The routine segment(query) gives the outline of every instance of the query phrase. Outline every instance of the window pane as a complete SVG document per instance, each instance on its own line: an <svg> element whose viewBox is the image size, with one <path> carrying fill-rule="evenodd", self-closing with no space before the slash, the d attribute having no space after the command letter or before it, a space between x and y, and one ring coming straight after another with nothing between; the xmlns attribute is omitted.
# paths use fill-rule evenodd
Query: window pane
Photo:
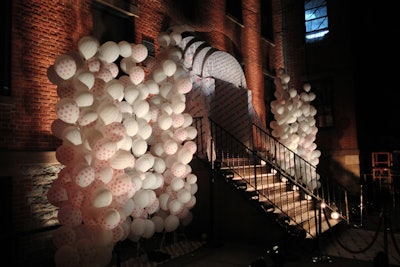
<svg viewBox="0 0 400 267"><path fill-rule="evenodd" d="M273 41L273 31L272 12L272 4L271 0L261 0L260 4L261 12L261 35L266 38L272 41Z"/></svg>
<svg viewBox="0 0 400 267"><path fill-rule="evenodd" d="M310 21L306 22L306 31L309 32L318 30L323 29L327 29L328 25L328 21L327 18L320 18L322 19L317 19Z"/></svg>
<svg viewBox="0 0 400 267"><path fill-rule="evenodd" d="M306 10L321 6L326 6L326 0L306 0L304 6Z"/></svg>
<svg viewBox="0 0 400 267"><path fill-rule="evenodd" d="M240 23L242 23L242 1L240 0L226 0L226 13L230 14L233 17Z"/></svg>
<svg viewBox="0 0 400 267"><path fill-rule="evenodd" d="M321 39L329 32L326 1L324 0L307 0L304 2L305 12L305 18L306 40L308 41Z"/></svg>
<svg viewBox="0 0 400 267"><path fill-rule="evenodd" d="M316 97L312 104L317 110L316 121L317 127L330 127L334 126L333 102L333 82L331 78L324 78L320 79L314 80L308 82L311 86L311 91L315 93Z"/></svg>
<svg viewBox="0 0 400 267"><path fill-rule="evenodd" d="M319 8L307 10L305 12L305 19L307 20L311 20L316 18L325 17L327 16L327 8L325 7L321 7Z"/></svg>
<svg viewBox="0 0 400 267"><path fill-rule="evenodd" d="M124 14L111 7L104 5L100 3L94 2L93 17L94 23L93 35L99 39L100 43L103 43L107 41L111 41L118 42L124 40L130 42L134 42L134 22L133 17Z"/></svg>

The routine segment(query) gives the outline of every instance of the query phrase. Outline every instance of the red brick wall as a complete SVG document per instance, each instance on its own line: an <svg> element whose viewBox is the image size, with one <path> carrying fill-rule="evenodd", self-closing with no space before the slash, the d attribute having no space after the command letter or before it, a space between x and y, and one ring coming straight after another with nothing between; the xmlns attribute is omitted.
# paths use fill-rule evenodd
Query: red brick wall
<svg viewBox="0 0 400 267"><path fill-rule="evenodd" d="M0 148L8 150L54 150L59 144L59 140L53 137L50 129L52 121L56 118L54 108L58 99L54 85L49 82L46 75L47 69L59 55L73 49L81 35L90 33L92 26L90 7L91 1L45 1L13 1L12 40L12 80L11 85L12 95L10 99L0 105L1 122L0 127L1 136L0 143Z"/></svg>
<svg viewBox="0 0 400 267"><path fill-rule="evenodd" d="M90 34L92 27L92 21L90 9L91 1L20 1L13 1L12 29L11 96L1 99L0 108L0 137L1 158L6 160L5 167L2 176L13 175L12 187L3 190L12 190L13 230L18 235L14 238L17 243L22 233L46 226L34 217L39 204L31 201L33 195L42 196L45 200L45 185L33 182L36 172L24 174L24 164L41 163L48 161L37 151L53 151L62 143L51 134L51 124L56 119L55 106L58 99L55 86L47 79L47 70L57 57L76 48L77 41L81 36Z"/></svg>
<svg viewBox="0 0 400 267"><path fill-rule="evenodd" d="M51 133L51 124L56 119L55 106L58 100L56 86L47 79L47 70L57 57L69 51L77 51L78 40L83 36L91 34L93 26L91 10L92 1L71 0L51 1L26 1L18 0L13 2L12 40L12 96L5 102L0 103L0 132L2 137L0 141L0 148L11 151L31 151L54 151L62 143ZM138 18L135 18L135 42L140 44L143 38L153 38L158 49L157 37L160 32L175 24L187 24L203 35L207 42L218 49L232 53L239 60L243 61L247 75L248 88L253 91L253 101L261 117L265 116L263 80L262 73L263 68L275 68L275 64L264 60L260 49L268 51L268 55L271 60L280 58L279 52L275 57L274 52L278 47L272 50L270 44L260 41L259 27L254 26L259 24L260 19L259 15L249 10L257 10L259 4L257 0L243 2L243 8L247 10L244 22L246 30L240 25L225 16L225 1L206 0L195 6L195 18L186 16L182 13L184 1L178 3L172 1L138 1ZM14 187L18 189L18 193L14 198L14 210L20 211L15 216L17 220L29 220L30 208L27 204L24 197L31 189L30 177L25 177L15 170L10 170L11 175L17 173L18 179L14 179ZM28 164L38 160L29 158L24 163ZM19 163L18 157L11 160ZM279 16L274 19L279 22Z"/></svg>
<svg viewBox="0 0 400 267"><path fill-rule="evenodd" d="M31 203L30 196L37 194L45 194L44 186L33 183L34 173L24 173L20 166L45 162L47 160L37 159L35 151L54 151L62 143L51 133L51 124L56 119L55 106L58 100L56 86L47 79L47 70L57 57L72 50L76 51L78 40L83 36L91 34L93 26L91 10L92 1L86 0L34 1L15 0L13 4L12 39L12 97L0 100L0 149L13 152L11 159L13 163L9 172L13 177L13 231L18 235L12 238L19 248L17 258L24 258L32 251L39 251L33 254L41 255L40 251L48 251L52 242L41 240L35 240L34 235L21 236L21 234L44 226L34 216L36 203ZM178 3L172 1L138 1L138 17L135 21L135 42L140 44L143 38L154 38L158 50L157 35L173 24L189 24L204 35L205 40L213 46L223 51L227 51L243 61L249 72L261 72L261 58L254 43L242 43L241 26L226 18L224 9L225 1L204 0L195 12L196 18L186 17ZM263 88L261 76L249 79L249 88L255 92L263 92ZM250 64L255 59L259 61L254 66ZM247 48L246 52L242 54L241 48ZM21 153L15 156L15 151ZM2 157L8 157L6 152Z"/></svg>

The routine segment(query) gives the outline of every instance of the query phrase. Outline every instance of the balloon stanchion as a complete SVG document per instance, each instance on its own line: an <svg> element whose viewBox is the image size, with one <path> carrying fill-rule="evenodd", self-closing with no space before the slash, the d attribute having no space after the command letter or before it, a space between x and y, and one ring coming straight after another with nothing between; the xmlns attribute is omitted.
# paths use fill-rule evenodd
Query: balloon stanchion
<svg viewBox="0 0 400 267"><path fill-rule="evenodd" d="M326 255L323 254L323 249L321 233L322 233L322 209L323 209L321 201L315 200L314 199L315 212L319 212L315 218L316 222L316 233L317 245L318 255L311 258L313 263L330 263L333 261L330 256Z"/></svg>

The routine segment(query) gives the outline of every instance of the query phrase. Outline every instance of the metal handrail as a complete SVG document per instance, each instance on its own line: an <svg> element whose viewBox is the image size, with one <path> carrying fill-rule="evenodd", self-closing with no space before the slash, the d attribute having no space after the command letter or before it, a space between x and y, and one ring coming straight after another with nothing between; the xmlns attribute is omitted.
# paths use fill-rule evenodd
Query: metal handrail
<svg viewBox="0 0 400 267"><path fill-rule="evenodd" d="M257 125L253 124L253 132L254 146L266 155L265 160L277 167L284 176L295 181L298 186L302 187L308 192L310 196L315 197L318 202L325 203L326 207L332 211L336 211L340 214L341 218L348 222L349 218L348 219L349 210L347 200L347 190L340 184L326 173L310 163L290 149L285 146L265 130Z"/></svg>
<svg viewBox="0 0 400 267"><path fill-rule="evenodd" d="M330 212L338 211L342 219L347 220L347 212L343 212L341 209L346 201L342 201L342 197L337 194L336 188L326 184L326 179L318 176L319 185L314 191L302 182L306 179L302 176L296 176L295 172L296 168L288 168L287 163L287 158L294 159L295 166L301 169L300 173L304 175L317 175L316 168L286 147L258 126L254 125L253 132L253 145L256 149L248 147L212 119L208 118L210 130L208 137L203 136L205 131L201 130L203 117L194 118L194 124L198 132L197 140L200 154L205 154L204 149L208 147L203 143L208 139L212 139L215 156L214 160L219 162L222 168L226 168L234 173L235 179L245 183L247 192L256 192L260 201L269 205L285 217L289 218L292 224L303 226L308 223L308 229L314 226L318 227L315 218L316 203L324 203ZM279 181L274 180L269 175L270 171L275 172L275 177L280 177ZM314 233L308 232L309 235L314 236L318 233L318 229Z"/></svg>

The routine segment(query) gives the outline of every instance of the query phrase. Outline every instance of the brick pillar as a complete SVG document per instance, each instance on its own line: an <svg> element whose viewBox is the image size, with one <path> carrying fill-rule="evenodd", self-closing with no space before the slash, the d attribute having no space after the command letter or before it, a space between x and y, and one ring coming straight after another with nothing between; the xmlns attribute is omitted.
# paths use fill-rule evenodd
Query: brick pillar
<svg viewBox="0 0 400 267"><path fill-rule="evenodd" d="M245 66L245 71L247 86L252 92L252 98L254 107L264 124L266 120L266 110L264 100L264 87L262 67L261 48L260 40L261 40L260 28L261 18L259 0L247 0L242 2L243 21L244 27L242 33L242 47L243 59Z"/></svg>

